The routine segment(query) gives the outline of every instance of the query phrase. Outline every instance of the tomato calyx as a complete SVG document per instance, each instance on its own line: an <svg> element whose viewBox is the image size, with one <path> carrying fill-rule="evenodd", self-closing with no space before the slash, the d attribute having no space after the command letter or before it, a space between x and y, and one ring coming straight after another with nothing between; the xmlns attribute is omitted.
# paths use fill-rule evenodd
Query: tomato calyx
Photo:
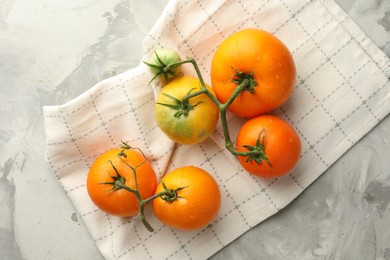
<svg viewBox="0 0 390 260"><path fill-rule="evenodd" d="M114 180L111 182L102 182L99 184L112 185L112 188L107 191L114 191L118 190L123 189L124 186L126 182L126 178L121 176L119 172L111 160L107 161L110 163L116 174L116 176L112 176L110 177Z"/></svg>
<svg viewBox="0 0 390 260"><path fill-rule="evenodd" d="M117 155L120 160L132 169L133 172L135 177L136 177L136 169L146 162L146 160L145 156L141 150L137 148L133 148L128 144L126 142L122 141L121 149L122 147L122 149ZM125 185L126 181L125 177L121 176L119 172L111 160L107 161L110 163L116 174L116 175L110 177L114 180L111 182L103 182L99 184L113 185L112 186L112 188L108 191L113 191L123 189L131 189L131 192L135 192L136 190L130 188ZM125 150L129 150L132 149L136 149L141 152L141 153L145 159L144 161L135 167L133 167L123 160L123 158L127 158L127 153L126 155ZM135 178L136 189L138 190L138 183L137 178Z"/></svg>
<svg viewBox="0 0 390 260"><path fill-rule="evenodd" d="M249 150L249 152L247 156L246 162L254 161L258 164L261 164L264 160L271 168L272 166L272 165L269 160L267 155L265 153L265 131L264 129L260 131L258 138L255 145L254 146L246 145L242 146Z"/></svg>
<svg viewBox="0 0 390 260"><path fill-rule="evenodd" d="M179 55L175 50L169 49L159 49L153 52L150 62L143 61L148 66L154 75L152 79L150 80L149 84L155 79L161 76L168 82L168 80L176 77L180 71L179 67L181 66L181 59Z"/></svg>
<svg viewBox="0 0 390 260"><path fill-rule="evenodd" d="M173 104L163 103L157 102L157 104L165 106L175 110L177 110L174 115L174 117L179 118L182 116L188 116L190 111L192 110L198 105L203 102L199 102L195 104L190 104L189 99L189 98L184 99L184 98L181 100L174 97L165 93L161 93L173 101ZM192 89L187 93L186 97L190 96L193 89ZM198 96L198 92L194 92L197 94Z"/></svg>
<svg viewBox="0 0 390 260"><path fill-rule="evenodd" d="M245 81L243 80L247 80L248 82L245 87L244 90L246 90L250 92L250 93L254 93L255 87L257 86L257 82L254 80L253 76L254 72L250 73L247 73L237 70L237 68L235 74L232 75L232 81L238 85L240 85Z"/></svg>
<svg viewBox="0 0 390 260"><path fill-rule="evenodd" d="M164 182L162 182L162 183L164 190L159 196L159 197L165 201L170 202L172 202L178 199L179 198L183 198L178 195L178 192L188 187L189 186L181 187L180 187L176 189L172 189L168 188Z"/></svg>

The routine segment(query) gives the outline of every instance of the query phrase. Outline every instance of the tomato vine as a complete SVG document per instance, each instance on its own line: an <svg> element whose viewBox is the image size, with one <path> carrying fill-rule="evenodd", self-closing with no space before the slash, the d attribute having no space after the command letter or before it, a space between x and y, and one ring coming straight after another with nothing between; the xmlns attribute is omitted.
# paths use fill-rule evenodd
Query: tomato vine
<svg viewBox="0 0 390 260"><path fill-rule="evenodd" d="M189 93L183 97L181 101L180 100L176 101L184 104L188 103L188 100L194 97L205 93L218 107L224 136L226 149L232 154L236 156L247 156L259 163L264 159L264 146L248 147L249 151L239 151L235 148L231 139L227 122L226 113L228 108L238 96L238 95L247 90L252 91L257 84L254 80L251 74L246 74L237 70L235 75L232 75L233 81L238 84L235 90L228 100L224 103L222 103L208 90L195 58L187 58L187 59L169 63L156 65L154 63L153 68L158 68L158 71L169 71L182 65L188 63L192 64L193 67L201 84L201 89L195 92ZM150 66L150 62L145 62L146 65ZM155 74L153 79L157 78ZM159 104L164 105L168 106L168 104ZM154 55L158 56L157 53Z"/></svg>
<svg viewBox="0 0 390 260"><path fill-rule="evenodd" d="M131 188L126 185L126 178L123 177L112 162L113 161L108 161L113 169L116 175L110 177L114 180L111 182L103 182L99 184L112 185L112 188L108 191L114 191L118 190L123 189L132 193L135 195L139 204L140 213L140 218L142 222L149 232L153 232L154 229L147 220L144 213L145 206L150 202L156 198L160 197L164 200L171 202L175 201L178 197L178 192L187 187L180 187L176 189L170 189L163 183L164 190L149 197L143 200L139 192L138 186L137 173L137 168L139 167L147 161L146 157L140 149L129 146L126 142L122 142L122 151L117 154L118 158L123 162L130 168L133 173L135 182L135 189ZM136 149L141 152L144 158L143 162L136 166L132 166L122 159L127 156L125 152L124 154L124 150L129 150L131 149Z"/></svg>

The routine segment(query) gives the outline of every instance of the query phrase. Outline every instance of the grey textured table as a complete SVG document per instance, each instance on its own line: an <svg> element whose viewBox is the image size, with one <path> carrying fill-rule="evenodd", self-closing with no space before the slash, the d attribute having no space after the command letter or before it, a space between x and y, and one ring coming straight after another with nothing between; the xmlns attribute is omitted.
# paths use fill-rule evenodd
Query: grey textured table
<svg viewBox="0 0 390 260"><path fill-rule="evenodd" d="M103 259L72 205L45 161L45 139L42 115L42 106L64 103L82 93L97 82L136 66L141 58L142 41L162 11L168 0L59 1L41 0L0 0L0 84L1 92L0 121L0 259ZM249 231L211 258L215 259L390 259L390 116L388 116L332 166L325 173L286 208ZM386 54L390 56L390 0L336 0L340 5Z"/></svg>

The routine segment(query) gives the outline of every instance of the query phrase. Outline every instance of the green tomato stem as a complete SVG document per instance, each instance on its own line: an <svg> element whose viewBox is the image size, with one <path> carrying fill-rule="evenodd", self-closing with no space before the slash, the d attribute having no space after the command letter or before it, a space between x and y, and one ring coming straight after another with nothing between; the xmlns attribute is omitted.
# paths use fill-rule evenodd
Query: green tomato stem
<svg viewBox="0 0 390 260"><path fill-rule="evenodd" d="M145 200L142 200L140 203L140 218L142 222L146 228L149 232L153 232L154 230L154 229L147 220L145 216L144 211L146 203Z"/></svg>
<svg viewBox="0 0 390 260"><path fill-rule="evenodd" d="M126 184L122 183L117 186L120 188L126 190L134 194L136 197L139 204L139 208L140 218L142 222L147 229L148 231L153 232L154 230L153 228L147 220L145 216L144 211L146 204L149 200L151 197L145 200L143 200L138 190L138 188L135 190L127 186Z"/></svg>
<svg viewBox="0 0 390 260"><path fill-rule="evenodd" d="M227 103L221 104L219 105L221 122L223 130L225 141L225 146L228 150L230 152L234 155L237 156L248 156L253 154L255 152L251 151L239 151L236 149L234 147L230 137L229 130L226 117L226 112L228 108L233 102L239 94L243 92L249 85L250 84L250 80L248 79L244 79L236 88L235 90L230 97L226 102Z"/></svg>
<svg viewBox="0 0 390 260"><path fill-rule="evenodd" d="M140 218L142 222L147 229L149 231L153 233L154 229L147 220L145 216L144 211L146 205L153 200L157 198L161 198L169 202L173 202L175 200L180 197L176 194L179 193L177 192L187 187L180 187L174 190L172 189L167 188L164 183L164 191L157 193L152 196L145 199L142 199L141 195L139 194L138 190L139 189L135 190L129 187L124 183L121 183L117 185L118 189L124 189L134 194L136 197L138 201L140 210ZM167 199L164 198L169 198Z"/></svg>
<svg viewBox="0 0 390 260"><path fill-rule="evenodd" d="M134 194L136 197L138 201L138 202L142 201L142 198L139 192L138 193L138 189L133 189L129 187L124 183L121 183L116 186L120 189L124 189Z"/></svg>
<svg viewBox="0 0 390 260"><path fill-rule="evenodd" d="M179 62L170 64L168 66L176 66L179 64L191 63L193 66L200 81L201 86L201 90L192 93L187 95L182 98L182 102L187 102L191 98L203 94L205 94L218 106L222 125L225 142L225 146L233 155L238 156L248 156L252 155L256 153L256 151L239 151L235 149L231 140L228 126L226 118L226 113L228 108L233 102L239 94L246 90L252 84L249 78L243 78L240 83L230 97L225 103L221 103L207 88L196 61L192 58L188 58Z"/></svg>

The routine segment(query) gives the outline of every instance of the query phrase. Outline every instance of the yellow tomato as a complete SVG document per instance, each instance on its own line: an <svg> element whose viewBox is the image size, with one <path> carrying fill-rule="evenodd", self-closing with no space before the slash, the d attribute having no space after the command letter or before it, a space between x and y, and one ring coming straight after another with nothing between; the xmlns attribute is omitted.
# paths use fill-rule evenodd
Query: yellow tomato
<svg viewBox="0 0 390 260"><path fill-rule="evenodd" d="M171 139L176 142L182 144L195 144L204 141L214 130L218 121L219 113L218 107L205 93L188 98L188 102L183 102L183 97L201 90L201 84L198 78L186 76L182 76L171 81L163 88L157 99L155 107L155 115L156 121L161 130ZM214 94L213 90L208 86L206 86L211 93Z"/></svg>

